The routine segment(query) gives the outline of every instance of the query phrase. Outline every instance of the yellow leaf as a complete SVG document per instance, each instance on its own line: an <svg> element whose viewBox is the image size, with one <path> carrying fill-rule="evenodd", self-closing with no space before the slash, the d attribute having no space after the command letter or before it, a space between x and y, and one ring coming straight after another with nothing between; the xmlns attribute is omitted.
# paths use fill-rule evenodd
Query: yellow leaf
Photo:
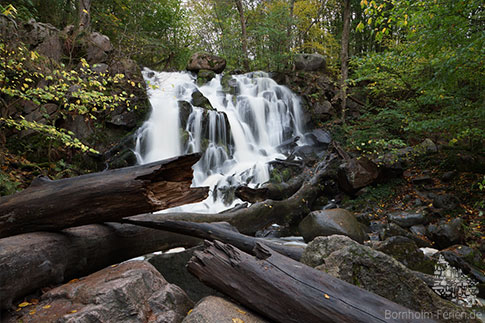
<svg viewBox="0 0 485 323"><path fill-rule="evenodd" d="M76 313L78 311L76 310L72 310L71 313Z"/></svg>
<svg viewBox="0 0 485 323"><path fill-rule="evenodd" d="M237 318L232 318L232 322L235 323L243 323L245 322L241 319Z"/></svg>
<svg viewBox="0 0 485 323"><path fill-rule="evenodd" d="M31 303L29 302L23 302L19 304L18 307L25 307L31 305Z"/></svg>
<svg viewBox="0 0 485 323"><path fill-rule="evenodd" d="M324 294L324 296L326 299L330 299L330 296L328 294Z"/></svg>
<svg viewBox="0 0 485 323"><path fill-rule="evenodd" d="M246 312L238 308L236 310L240 313L245 315L246 313Z"/></svg>
<svg viewBox="0 0 485 323"><path fill-rule="evenodd" d="M36 313L36 310L33 310L29 312L29 315L32 315Z"/></svg>
<svg viewBox="0 0 485 323"><path fill-rule="evenodd" d="M83 11L84 13L89 14L89 12L85 9L83 9Z"/></svg>
<svg viewBox="0 0 485 323"><path fill-rule="evenodd" d="M50 305L46 305L41 308L45 309L48 309L52 306Z"/></svg>
<svg viewBox="0 0 485 323"><path fill-rule="evenodd" d="M194 309L190 309L187 313L188 316L193 310Z"/></svg>

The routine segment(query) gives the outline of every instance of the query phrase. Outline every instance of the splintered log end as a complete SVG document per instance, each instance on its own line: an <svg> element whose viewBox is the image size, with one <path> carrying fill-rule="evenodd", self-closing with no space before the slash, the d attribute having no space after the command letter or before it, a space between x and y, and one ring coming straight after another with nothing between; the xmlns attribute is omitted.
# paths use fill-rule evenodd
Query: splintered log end
<svg viewBox="0 0 485 323"><path fill-rule="evenodd" d="M252 203L260 202L266 200L266 196L268 192L268 188L263 188L255 189L245 186L240 186L236 188L235 192L235 196L239 198L244 201L246 201Z"/></svg>
<svg viewBox="0 0 485 323"><path fill-rule="evenodd" d="M152 207L152 211L156 211L186 204L199 202L208 197L209 187L190 188L191 181L179 182L167 182L163 181L161 182L152 182L146 185L145 195L148 202Z"/></svg>
<svg viewBox="0 0 485 323"><path fill-rule="evenodd" d="M254 253L257 259L264 260L270 257L271 257L272 253L271 250L262 244L260 243L256 243L256 245L253 250Z"/></svg>

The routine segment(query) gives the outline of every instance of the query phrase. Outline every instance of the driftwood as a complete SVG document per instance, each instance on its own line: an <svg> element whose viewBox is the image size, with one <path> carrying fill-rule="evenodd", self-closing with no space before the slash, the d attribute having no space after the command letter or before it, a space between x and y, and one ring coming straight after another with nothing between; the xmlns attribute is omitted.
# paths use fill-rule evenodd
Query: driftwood
<svg viewBox="0 0 485 323"><path fill-rule="evenodd" d="M203 240L182 235L125 224L110 223L103 225L88 225L67 229L57 233L43 232L28 233L0 239L0 309L6 309L10 307L13 300L35 291L37 289L89 274L110 265L155 251L166 250L176 247L193 247Z"/></svg>
<svg viewBox="0 0 485 323"><path fill-rule="evenodd" d="M35 180L30 187L16 194L0 198L0 238L17 234L36 231L53 231L76 226L117 220L124 217L154 211L203 200L207 196L208 188L190 188L193 174L192 165L199 160L200 155L194 154L153 163L96 173L65 179L53 181L46 179Z"/></svg>
<svg viewBox="0 0 485 323"><path fill-rule="evenodd" d="M289 247L285 246L262 239L244 235L234 231L228 230L223 227L217 225L206 223L196 223L180 221L172 221L168 220L155 222L153 221L140 221L128 219L124 219L119 222L176 233L177 233L212 241L216 240L233 245L238 248L248 253L252 253L252 252L258 242L269 247L275 251L295 260L299 261L303 252L303 248Z"/></svg>
<svg viewBox="0 0 485 323"><path fill-rule="evenodd" d="M251 207L223 213L210 213L206 214L196 213L175 213L145 214L132 217L129 219L145 221L160 221L167 220L197 222L216 222L225 221L237 228L239 232L248 235L253 235L259 230L261 230L274 223L282 225L291 225L298 222L311 211L311 206L324 190L323 181L333 176L331 169L327 167L333 159L335 155L328 155L327 159L318 164L313 170L305 170L307 178L295 194L284 200L267 200L253 204Z"/></svg>
<svg viewBox="0 0 485 323"><path fill-rule="evenodd" d="M379 296L288 258L262 245L258 244L255 250L256 258L241 251L232 246L217 241L213 243L206 241L206 248L202 251L196 251L188 264L188 270L206 284L220 291L253 310L277 322L309 322L411 322L419 320L408 319L413 314L419 319L419 314ZM394 319L401 313L400 319ZM396 313L393 315L386 315L386 313Z"/></svg>

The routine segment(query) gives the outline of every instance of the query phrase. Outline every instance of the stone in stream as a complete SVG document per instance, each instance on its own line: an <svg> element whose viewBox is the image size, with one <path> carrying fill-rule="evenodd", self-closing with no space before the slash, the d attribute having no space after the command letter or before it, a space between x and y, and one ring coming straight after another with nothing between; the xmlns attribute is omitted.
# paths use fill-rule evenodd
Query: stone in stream
<svg viewBox="0 0 485 323"><path fill-rule="evenodd" d="M301 259L302 262L326 273L379 295L406 307L412 310L433 313L435 318L454 312L463 312L467 310L441 298L435 293L409 269L392 257L356 242L349 238L344 236L333 235L328 237L318 237L307 246Z"/></svg>
<svg viewBox="0 0 485 323"><path fill-rule="evenodd" d="M226 66L226 59L208 53L202 52L197 52L192 55L187 65L186 69L189 71L197 72L201 70L206 70L213 71L216 73L222 73Z"/></svg>
<svg viewBox="0 0 485 323"><path fill-rule="evenodd" d="M395 223L404 228L408 228L412 226L422 224L426 224L427 220L423 213L418 213L401 211L397 211L399 212L394 212L388 215L388 220L394 223Z"/></svg>
<svg viewBox="0 0 485 323"><path fill-rule="evenodd" d="M361 188L362 188L375 182L379 176L379 169L375 163L365 158L353 158L341 164L338 171L338 182L341 188L345 191L349 193L354 193Z"/></svg>
<svg viewBox="0 0 485 323"><path fill-rule="evenodd" d="M308 215L300 222L299 227L300 234L304 237L305 241L310 241L319 236L327 236L337 234L346 235L359 242L363 242L365 240L366 236L363 225L356 220L355 216L345 209L336 208L336 209L321 210L312 212Z"/></svg>
<svg viewBox="0 0 485 323"><path fill-rule="evenodd" d="M253 313L241 306L235 304L223 298L211 296L208 296L197 303L187 316L182 322L185 323L211 323L226 322L262 323L268 322L268 321Z"/></svg>
<svg viewBox="0 0 485 323"><path fill-rule="evenodd" d="M114 265L75 281L57 287L43 294L39 304L26 307L26 312L19 320L25 322L147 322L181 322L193 304L182 289L175 285L169 284L155 268L146 261L131 261L117 265Z"/></svg>

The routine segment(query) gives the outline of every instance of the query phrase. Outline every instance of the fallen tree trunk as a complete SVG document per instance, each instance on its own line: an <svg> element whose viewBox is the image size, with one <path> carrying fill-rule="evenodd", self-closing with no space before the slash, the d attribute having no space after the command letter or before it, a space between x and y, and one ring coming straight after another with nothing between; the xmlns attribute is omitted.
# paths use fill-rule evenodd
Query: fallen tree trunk
<svg viewBox="0 0 485 323"><path fill-rule="evenodd" d="M126 224L109 223L102 225L88 225L64 230L56 233L44 232L28 233L0 239L0 309L8 309L11 305L13 300L35 291L37 289L89 274L110 265L152 252L179 247L193 247L203 240L178 234L159 231Z"/></svg>
<svg viewBox="0 0 485 323"><path fill-rule="evenodd" d="M217 225L206 223L196 223L180 221L172 221L168 220L162 221L140 221L128 219L124 219L119 222L176 233L177 233L212 241L216 240L233 245L238 248L248 253L251 253L258 243L264 244L275 251L295 260L299 261L303 252L303 248L292 247L288 247L259 238L244 235L235 231L231 231Z"/></svg>
<svg viewBox="0 0 485 323"><path fill-rule="evenodd" d="M145 221L160 221L167 220L197 222L213 222L226 221L235 227L242 233L248 235L253 235L259 230L261 230L274 223L282 225L289 225L297 223L312 210L310 209L315 200L320 196L324 188L321 183L325 180L333 176L332 169L328 167L335 156L330 154L327 159L323 161L313 170L305 170L307 173L307 178L295 194L287 199L279 201L277 200L267 200L253 204L251 207L223 213L210 214L192 213L173 213L145 214L132 217L129 219Z"/></svg>
<svg viewBox="0 0 485 323"><path fill-rule="evenodd" d="M43 179L34 181L30 187L18 193L0 198L0 238L17 234L36 231L52 231L87 224L106 222L137 214L154 211L203 200L207 196L208 188L190 188L193 172L192 165L199 160L200 155L192 154L153 163L96 173L54 181Z"/></svg>
<svg viewBox="0 0 485 323"><path fill-rule="evenodd" d="M245 253L230 245L217 242L206 242L206 248L202 251L196 251L188 264L188 270L206 284L220 291L246 306L277 322L388 322L427 322L412 318L423 318L417 313L377 295L369 292L288 258L260 244L255 249L256 258ZM398 319L394 316L399 314Z"/></svg>
<svg viewBox="0 0 485 323"><path fill-rule="evenodd" d="M293 178L289 181L284 183L276 184L272 183L264 185L259 188L252 188L245 186L240 186L236 189L235 193L236 197L240 198L241 200L250 202L251 203L260 202L268 199L275 200L282 200L287 198L291 196L298 191L303 184L308 175L305 173L300 174L300 175Z"/></svg>

